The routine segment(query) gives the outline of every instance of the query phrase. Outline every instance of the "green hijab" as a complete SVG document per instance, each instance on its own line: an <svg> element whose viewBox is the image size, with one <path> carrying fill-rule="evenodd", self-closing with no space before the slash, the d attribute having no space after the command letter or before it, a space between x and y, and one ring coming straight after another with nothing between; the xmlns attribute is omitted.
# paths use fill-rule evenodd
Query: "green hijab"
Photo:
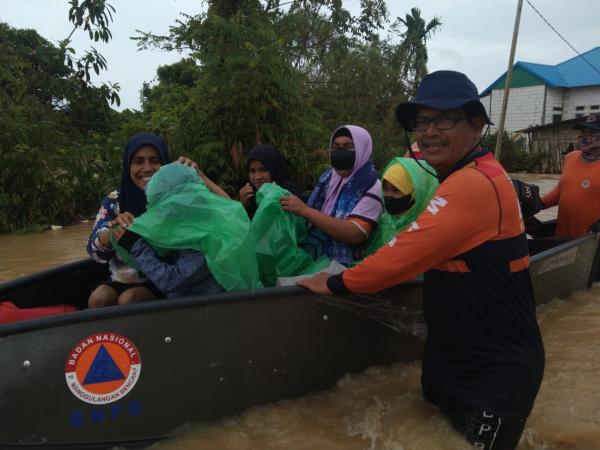
<svg viewBox="0 0 600 450"><path fill-rule="evenodd" d="M387 171L393 166L399 164L403 166L411 179L414 190L412 194L414 203L410 209L401 215L396 216L389 214L385 209L381 216L376 229L367 243L365 252L365 256L375 253L381 246L391 241L394 236L407 228L421 213L425 208L432 197L439 183L437 179L423 169L419 164L435 173L435 170L426 162L422 160L418 162L412 158L396 157L389 162L383 172L382 178L384 178Z"/></svg>
<svg viewBox="0 0 600 450"><path fill-rule="evenodd" d="M193 169L178 163L163 165L152 177L146 187L147 211L135 219L129 230L138 234L161 256L172 250L193 249L203 253L212 274L222 287L228 291L250 290L261 287L249 219L241 203L222 197L211 192ZM130 265L135 267L133 258L111 238L119 257Z"/></svg>

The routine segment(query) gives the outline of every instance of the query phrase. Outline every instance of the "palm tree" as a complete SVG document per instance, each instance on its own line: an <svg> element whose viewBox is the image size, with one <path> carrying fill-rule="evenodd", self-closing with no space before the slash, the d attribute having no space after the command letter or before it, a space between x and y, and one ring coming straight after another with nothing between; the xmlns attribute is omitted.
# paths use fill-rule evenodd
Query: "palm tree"
<svg viewBox="0 0 600 450"><path fill-rule="evenodd" d="M428 23L422 18L420 9L415 7L411 9L410 14L406 14L404 19L399 17L394 25L394 29L399 31L400 27L405 27L405 31L401 33L402 41L400 48L403 54L404 60L402 75L408 86L409 92L414 95L417 87L421 80L427 73L427 68L428 56L426 44L432 33L438 30L442 23L439 17L435 17Z"/></svg>

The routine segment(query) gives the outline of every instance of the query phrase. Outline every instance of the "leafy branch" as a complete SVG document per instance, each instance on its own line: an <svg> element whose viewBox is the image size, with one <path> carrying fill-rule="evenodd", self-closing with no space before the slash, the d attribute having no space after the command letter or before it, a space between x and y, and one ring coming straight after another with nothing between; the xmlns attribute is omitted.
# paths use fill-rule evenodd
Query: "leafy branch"
<svg viewBox="0 0 600 450"><path fill-rule="evenodd" d="M75 51L70 45L72 36L79 28L88 33L89 39L95 42L101 41L107 43L112 37L109 26L113 19L113 13L116 12L115 8L104 0L69 0L70 8L68 14L69 20L74 26L68 37L59 42L59 48L67 66L74 71L74 76L82 81L87 87L90 83L92 69L98 76L100 71L107 69L107 59L93 47L83 53L82 57L77 57ZM113 104L120 105L120 98L118 94L120 87L118 83L102 83L100 90L104 95L106 100Z"/></svg>

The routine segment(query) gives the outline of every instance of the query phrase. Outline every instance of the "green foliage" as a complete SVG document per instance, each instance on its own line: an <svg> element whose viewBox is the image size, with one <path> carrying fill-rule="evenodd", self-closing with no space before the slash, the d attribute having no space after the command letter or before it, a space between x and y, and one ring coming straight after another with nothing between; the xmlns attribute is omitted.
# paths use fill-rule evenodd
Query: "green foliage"
<svg viewBox="0 0 600 450"><path fill-rule="evenodd" d="M115 112L108 107L104 93L99 89L83 85L60 57L60 50L31 30L16 30L0 22L0 233L49 224L70 222L82 214L89 214L105 190L106 179L113 181L114 154L105 148L111 141L106 137L115 127Z"/></svg>
<svg viewBox="0 0 600 450"><path fill-rule="evenodd" d="M404 19L399 17L393 26L393 29L398 31L404 27L406 29L401 33L402 41L400 47L403 54L403 58L405 62L403 66L402 75L410 87L410 93L414 95L421 80L427 73L427 64L428 58L426 42L430 35L440 28L441 24L440 18L435 17L428 23L422 18L419 8L412 8L410 14L406 14Z"/></svg>
<svg viewBox="0 0 600 450"><path fill-rule="evenodd" d="M526 151L525 143L525 139L521 137L517 139L512 139L507 132L503 132L502 139L502 144L500 157L500 161L504 168L508 172L538 172L541 168L541 154L531 154ZM497 133L493 133L486 137L482 143L483 147L494 151L496 146Z"/></svg>
<svg viewBox="0 0 600 450"><path fill-rule="evenodd" d="M117 151L105 148L105 144L92 143L88 146L77 149L71 148L54 148L50 153L47 148L31 147L21 144L8 152L1 152L0 159L0 231L9 232L21 229L60 223L68 223L97 208L98 202L104 193L114 188L115 182L121 171L120 164L116 164L122 152L119 146Z"/></svg>
<svg viewBox="0 0 600 450"><path fill-rule="evenodd" d="M154 86L144 84L141 94L143 113L137 117L143 122L138 125L138 130L146 129L162 136L171 148L185 146L186 137L197 127L193 124L189 124L192 128L184 128L182 122L185 118L185 112L196 82L200 76L200 71L193 59L184 59L176 63L168 66L161 66L157 71L158 84Z"/></svg>
<svg viewBox="0 0 600 450"><path fill-rule="evenodd" d="M438 17L427 23L417 9L391 26L385 0L360 0L360 11L353 15L340 0L209 0L207 12L196 16L183 15L164 37L142 32L137 37L139 48L159 48L169 51L187 51L188 57L157 70L157 83L145 84L141 91L142 111L113 112L108 103L118 103L118 84L92 87L89 74L105 69L107 62L94 48L78 57L68 43L73 32L83 29L93 41L109 42L111 36L109 28L114 10L105 0L70 0L69 19L75 28L57 48L31 30L16 30L0 23L0 233L50 223L65 223L94 212L101 197L119 183L122 147L130 136L143 130L163 135L173 157L184 155L196 160L208 175L233 195L245 179L245 156L258 143L271 143L280 149L290 165L295 179L305 190L312 187L318 175L328 166L327 148L332 130L342 124L357 124L369 130L374 140L373 162L381 169L392 157L405 153L403 134L394 117L395 105L407 99L426 71L428 36L441 26Z"/></svg>
<svg viewBox="0 0 600 450"><path fill-rule="evenodd" d="M427 25L415 9L404 35L411 43L393 43L392 36L382 40L378 33L389 23L386 2L381 0L360 0L360 14L353 15L337 0L294 0L290 2L226 1L213 0L205 14L186 16L171 28L169 37L142 33L136 38L140 47L191 51L191 59L159 70L159 85L144 88L144 115L153 128L166 136L171 147L197 160L208 174L231 193L235 193L244 177L243 162L248 149L261 142L277 145L290 164L296 181L308 189L328 164L326 151L331 130L342 124L358 124L369 130L374 138L374 163L381 168L393 157L404 153L403 133L397 125L394 115L395 106L408 98L408 89L426 73L426 39L441 25L437 17ZM400 28L397 24L392 31L398 35ZM419 62L419 69L406 66ZM184 78L183 73L194 75Z"/></svg>
<svg viewBox="0 0 600 450"><path fill-rule="evenodd" d="M395 118L395 107L408 97L400 74L402 63L398 47L383 41L373 41L352 47L341 61L339 55L331 54L323 60L323 70L334 83L315 83L311 85L311 97L314 105L321 113L326 130L331 130L342 124L356 124L368 129L374 140L373 163L381 169L394 157L404 153L404 135Z"/></svg>
<svg viewBox="0 0 600 450"><path fill-rule="evenodd" d="M69 0L70 8L68 14L69 21L75 26L67 38L59 42L61 58L69 69L74 70L74 76L81 81L84 87L89 87L92 69L97 75L107 68L107 60L93 47L83 53L82 57L77 57L74 49L69 46L71 37L75 31L81 28L88 33L89 39L95 42L101 41L106 43L113 37L108 25L113 21L112 14L116 9L104 0ZM118 83L103 83L99 91L105 100L120 106L120 99L118 95L120 88Z"/></svg>
<svg viewBox="0 0 600 450"><path fill-rule="evenodd" d="M207 13L193 18L173 30L172 43L193 49L193 59L199 63L195 67L191 61L159 71L159 85L144 90L144 112L150 120L154 129L161 128L172 148L198 160L205 171L226 189L233 193L245 176L244 162L247 151L258 143L267 142L278 146L289 162L309 184L314 180L313 165L308 162L306 146L316 147L323 132L319 125L320 118L316 110L306 101L303 85L305 76L288 62L285 54L280 51L283 41L277 35L274 19L278 13L264 11L258 2L245 2L242 8L232 9L231 5L212 4ZM227 18L215 13L227 11Z"/></svg>

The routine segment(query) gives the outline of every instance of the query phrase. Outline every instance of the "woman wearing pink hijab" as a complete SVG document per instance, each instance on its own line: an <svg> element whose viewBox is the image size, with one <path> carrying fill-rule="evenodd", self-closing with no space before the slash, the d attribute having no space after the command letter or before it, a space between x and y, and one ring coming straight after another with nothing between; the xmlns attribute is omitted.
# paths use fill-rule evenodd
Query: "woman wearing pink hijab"
<svg viewBox="0 0 600 450"><path fill-rule="evenodd" d="M305 218L308 223L308 237L300 244L316 258L322 254L345 265L353 265L356 261L355 255L358 246L366 241L376 226L383 208L381 196L382 188L376 172L370 160L372 152L372 140L370 134L363 128L353 125L345 125L336 129L332 135L330 142L329 154L332 167L321 175L307 203L292 195L281 197L281 204L284 210Z"/></svg>

